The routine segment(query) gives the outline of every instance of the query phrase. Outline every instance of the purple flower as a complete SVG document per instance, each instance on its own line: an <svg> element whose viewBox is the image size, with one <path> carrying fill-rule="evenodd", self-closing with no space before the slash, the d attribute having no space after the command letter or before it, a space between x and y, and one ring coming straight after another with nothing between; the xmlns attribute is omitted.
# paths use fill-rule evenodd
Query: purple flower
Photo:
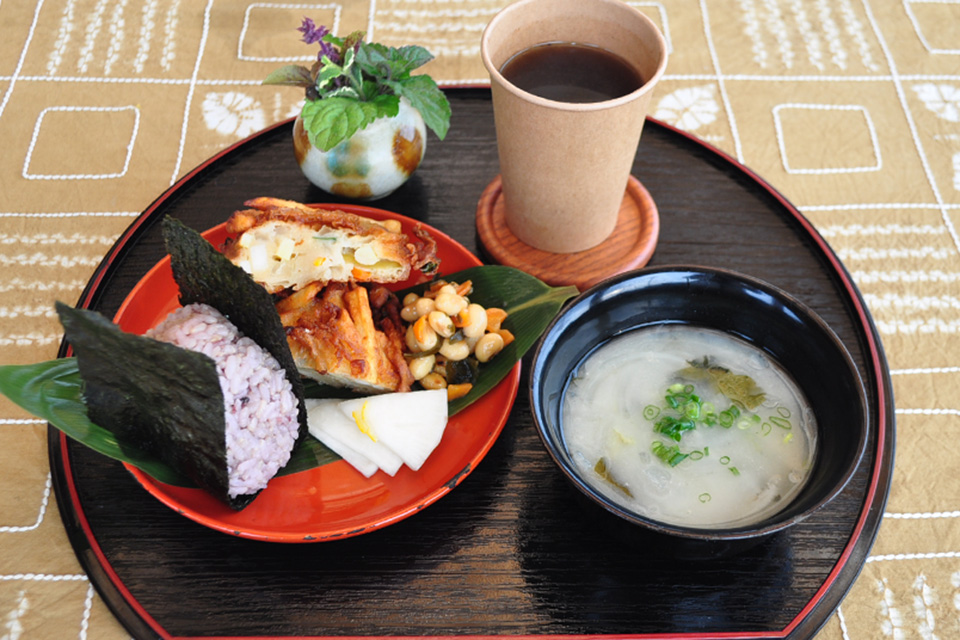
<svg viewBox="0 0 960 640"><path fill-rule="evenodd" d="M323 37L329 33L329 29L325 26L321 24L318 28L310 18L304 17L301 26L297 29L303 34L302 39L306 44L313 44L321 41Z"/></svg>
<svg viewBox="0 0 960 640"><path fill-rule="evenodd" d="M297 29L303 34L302 37L303 42L310 44L318 43L320 48L317 59L321 61L325 55L334 63L338 65L341 61L340 55L336 48L333 44L323 41L323 38L330 33L329 29L323 25L317 26L310 18L304 17L301 26Z"/></svg>
<svg viewBox="0 0 960 640"><path fill-rule="evenodd" d="M339 53L333 45L329 43L320 41L320 50L317 59L322 61L324 56L328 57L330 61L336 64L340 64L341 61Z"/></svg>

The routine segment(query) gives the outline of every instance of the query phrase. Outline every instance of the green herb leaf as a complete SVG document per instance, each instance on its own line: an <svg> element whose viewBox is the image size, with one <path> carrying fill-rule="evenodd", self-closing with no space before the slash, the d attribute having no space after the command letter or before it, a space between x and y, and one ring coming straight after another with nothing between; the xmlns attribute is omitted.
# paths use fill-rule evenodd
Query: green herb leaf
<svg viewBox="0 0 960 640"><path fill-rule="evenodd" d="M376 43L363 43L357 51L357 63L364 73L374 78L389 78L394 74L391 53L392 49Z"/></svg>
<svg viewBox="0 0 960 640"><path fill-rule="evenodd" d="M470 299L486 308L495 307L504 309L508 315L502 326L513 333L515 340L489 362L481 366L476 383L468 394L451 402L449 406L450 415L454 415L476 401L503 379L523 356L536 342L547 326L567 300L578 294L576 287L552 287L519 269L497 265L488 265L442 275L443 280L461 283L470 280L475 290ZM410 290L421 294L427 285L421 285L397 293L401 300Z"/></svg>
<svg viewBox="0 0 960 640"><path fill-rule="evenodd" d="M411 104L423 117L425 125L435 133L440 140L444 139L450 125L451 111L449 102L445 95L436 84L433 79L426 75L416 75L397 82L393 86L396 93L408 100Z"/></svg>
<svg viewBox="0 0 960 640"><path fill-rule="evenodd" d="M377 108L380 117L395 117L399 112L400 99L397 95L382 94L374 97L371 101Z"/></svg>
<svg viewBox="0 0 960 640"><path fill-rule="evenodd" d="M333 98L343 98L351 100L362 100L362 94L360 90L351 85L342 85L344 86L337 87L324 94L323 99L325 100Z"/></svg>
<svg viewBox="0 0 960 640"><path fill-rule="evenodd" d="M297 86L306 88L314 85L314 80L309 69L298 65L287 65L273 71L263 80L262 84L267 85L274 85Z"/></svg>
<svg viewBox="0 0 960 640"><path fill-rule="evenodd" d="M338 51L343 49L344 45L344 39L335 35L332 33L327 33L322 39L322 41L333 45ZM363 32L355 32L350 35L352 36L357 33L361 33L361 39Z"/></svg>
<svg viewBox="0 0 960 640"><path fill-rule="evenodd" d="M325 92L332 84L335 79L343 76L343 68L332 62L325 55L322 62L322 64L318 69L315 85L318 91Z"/></svg>
<svg viewBox="0 0 960 640"><path fill-rule="evenodd" d="M362 47L363 38L365 37L365 31L357 30L350 34L340 42L341 53L344 55L350 50L354 49L359 43Z"/></svg>
<svg viewBox="0 0 960 640"><path fill-rule="evenodd" d="M384 114L382 110L383 102L364 102L342 97L332 97L321 100L307 100L302 108L302 118L305 129L312 144L323 151L328 151L350 137L359 130L365 127Z"/></svg>
<svg viewBox="0 0 960 640"><path fill-rule="evenodd" d="M421 46L415 45L400 46L397 50L401 59L405 61L406 65L405 70L408 73L430 62L434 57L428 50Z"/></svg>
<svg viewBox="0 0 960 640"><path fill-rule="evenodd" d="M423 47L411 45L398 48L389 47L376 43L363 43L357 51L357 63L366 75L383 80L401 80L407 77L415 69L425 64L433 59L433 55Z"/></svg>
<svg viewBox="0 0 960 640"><path fill-rule="evenodd" d="M271 73L264 83L302 86L307 89L307 100L301 112L305 128L312 144L323 151L328 151L381 116L394 116L397 110L392 107L389 114L383 111L383 97L406 98L423 117L425 125L443 141L449 129L451 110L447 98L432 79L427 75L411 76L411 72L432 60L434 56L422 46L410 45L395 48L376 43L363 42L364 32L357 31L342 39L328 33L321 40L320 60L310 69L289 65ZM368 103L374 103L375 109L370 109Z"/></svg>

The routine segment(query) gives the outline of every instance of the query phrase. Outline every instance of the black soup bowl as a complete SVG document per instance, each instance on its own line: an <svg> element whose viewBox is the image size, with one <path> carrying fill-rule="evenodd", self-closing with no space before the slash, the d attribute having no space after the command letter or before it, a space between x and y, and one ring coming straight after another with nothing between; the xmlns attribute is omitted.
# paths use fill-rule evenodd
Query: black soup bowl
<svg viewBox="0 0 960 640"><path fill-rule="evenodd" d="M763 281L727 270L689 266L638 269L603 281L578 296L550 323L535 351L530 378L530 400L537 429L547 451L570 482L591 502L618 517L612 520L631 523L650 533L662 534L696 544L754 541L802 521L837 496L852 476L866 448L868 419L865 392L858 370L840 340L823 320L789 294ZM813 410L817 427L817 448L810 474L799 493L774 514L761 521L733 528L681 526L658 521L631 510L594 489L584 478L565 443L562 409L567 385L584 359L604 343L631 330L665 324L681 324L727 332L766 352L790 374Z"/></svg>

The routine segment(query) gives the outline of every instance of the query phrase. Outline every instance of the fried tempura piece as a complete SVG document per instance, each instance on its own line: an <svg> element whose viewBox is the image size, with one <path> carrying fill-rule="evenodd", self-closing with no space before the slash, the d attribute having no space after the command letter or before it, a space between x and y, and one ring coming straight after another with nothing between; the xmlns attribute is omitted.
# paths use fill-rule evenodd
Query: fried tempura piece
<svg viewBox="0 0 960 640"><path fill-rule="evenodd" d="M397 297L384 287L374 286L370 292L364 286L351 283L331 283L324 287L317 283L313 283L277 302L276 307L287 333L287 339L295 362L301 374L328 385L367 391L410 391L413 379L403 355L403 333Z"/></svg>
<svg viewBox="0 0 960 640"><path fill-rule="evenodd" d="M400 222L395 220L379 221L346 212L317 209L292 201L263 197L244 202L252 208L234 212L227 222L227 232L237 237L224 245L223 252L232 262L242 268L271 293L278 293L287 289L298 290L314 282L365 282L386 283L406 280L414 268L429 273L437 268L436 243L427 232L417 227L412 238L401 231Z"/></svg>

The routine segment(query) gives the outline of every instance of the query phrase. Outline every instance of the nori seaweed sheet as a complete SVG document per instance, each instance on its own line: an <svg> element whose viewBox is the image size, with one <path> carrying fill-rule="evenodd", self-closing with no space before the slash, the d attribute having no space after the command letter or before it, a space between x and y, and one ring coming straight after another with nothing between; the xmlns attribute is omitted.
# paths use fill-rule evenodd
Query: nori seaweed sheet
<svg viewBox="0 0 960 640"><path fill-rule="evenodd" d="M215 308L232 322L240 331L270 353L283 368L298 400L299 435L297 445L307 435L307 419L303 384L287 342L286 334L269 293L243 270L235 265L198 233L174 218L165 217L162 224L163 235L171 260L173 276L180 290L180 303L185 306L196 302L206 304Z"/></svg>
<svg viewBox="0 0 960 640"><path fill-rule="evenodd" d="M72 345L84 385L84 400L91 421L115 434L121 447L126 443L149 452L176 469L234 509L241 510L256 498L257 493L230 498L225 432L224 401L215 362L206 355L163 342L125 332L98 313L56 303L67 341ZM163 232L182 306L198 302L216 308L246 336L273 355L284 370L298 401L299 445L308 432L303 386L288 346L285 333L270 295L241 269L235 266L198 233L170 217L163 220Z"/></svg>
<svg viewBox="0 0 960 640"><path fill-rule="evenodd" d="M84 401L92 422L114 433L121 448L128 443L153 454L235 509L245 507L255 496L242 496L233 500L229 499L225 435L224 402L215 362L206 355L152 339L124 332L97 312L79 309L57 302L56 309L73 350L84 385Z"/></svg>

